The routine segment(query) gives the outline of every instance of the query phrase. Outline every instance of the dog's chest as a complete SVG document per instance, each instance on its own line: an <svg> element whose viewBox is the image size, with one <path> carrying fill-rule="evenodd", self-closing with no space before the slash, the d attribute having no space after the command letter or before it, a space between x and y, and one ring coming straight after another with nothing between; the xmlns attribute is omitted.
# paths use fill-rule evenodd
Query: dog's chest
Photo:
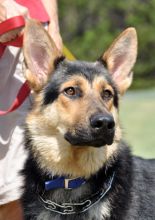
<svg viewBox="0 0 155 220"><path fill-rule="evenodd" d="M94 191L95 185L94 183L93 185L93 189L90 183L84 184L76 189L72 190L68 190L60 189L52 191L48 191L44 194L41 196L40 194L40 200L42 208L42 210L39 210L38 216L37 220L42 220L40 219L48 220L52 219L59 220L94 220L105 220L109 218L110 216L110 203L108 199L104 197L106 193L110 188L113 178L111 178L107 183L102 185L103 189L101 190Z"/></svg>

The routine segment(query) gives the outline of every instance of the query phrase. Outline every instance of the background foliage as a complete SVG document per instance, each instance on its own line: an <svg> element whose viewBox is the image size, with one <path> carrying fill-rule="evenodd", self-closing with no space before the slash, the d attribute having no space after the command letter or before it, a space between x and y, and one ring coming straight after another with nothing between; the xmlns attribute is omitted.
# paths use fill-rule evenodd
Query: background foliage
<svg viewBox="0 0 155 220"><path fill-rule="evenodd" d="M75 0L77 1L69 0L59 0L59 6L60 24L62 36L64 41L66 45L78 59L81 59L93 61L99 57L111 43L113 40L121 31L130 26L134 26L137 30L138 34L139 46L138 58L136 66L134 71L135 73L135 79L132 88L144 88L151 87L155 85L155 0L132 0L128 1L120 0L110 0L106 1L100 0Z"/></svg>

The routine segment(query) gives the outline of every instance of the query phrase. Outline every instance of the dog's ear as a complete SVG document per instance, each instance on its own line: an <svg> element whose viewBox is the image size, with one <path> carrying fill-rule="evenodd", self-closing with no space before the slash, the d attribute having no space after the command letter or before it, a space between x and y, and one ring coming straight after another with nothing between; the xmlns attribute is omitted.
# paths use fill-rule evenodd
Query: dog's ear
<svg viewBox="0 0 155 220"><path fill-rule="evenodd" d="M104 54L102 58L106 63L108 70L115 82L121 94L125 94L124 93L130 85L132 81L132 78L133 74L132 69L135 63L137 55L137 36L135 28L128 28L114 41L110 47Z"/></svg>
<svg viewBox="0 0 155 220"><path fill-rule="evenodd" d="M40 23L34 20L31 19L27 21L24 34L24 39L23 46L24 56L26 64L27 69L25 73L25 76L31 88L36 92L40 91L47 81L54 69L54 61L58 58L62 56L58 49L57 48L54 42L50 37L47 32Z"/></svg>

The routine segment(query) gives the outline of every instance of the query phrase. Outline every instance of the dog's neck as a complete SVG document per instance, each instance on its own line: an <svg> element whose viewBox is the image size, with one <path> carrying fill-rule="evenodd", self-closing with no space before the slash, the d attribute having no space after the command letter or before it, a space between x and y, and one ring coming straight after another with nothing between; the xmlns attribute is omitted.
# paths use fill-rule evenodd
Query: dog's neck
<svg viewBox="0 0 155 220"><path fill-rule="evenodd" d="M56 178L53 178L52 174L43 173L37 165L33 158L29 158L31 159L26 163L30 165L31 165L31 172L33 181L34 181L38 191L40 195L44 194L45 198L55 200L55 198L57 202L57 195L60 194L64 197L60 200L60 202L64 202L73 200L74 202L74 198L82 200L88 197L88 195L94 194L102 189L106 192L107 184L114 174L114 170L110 169L112 168L102 167L96 174L92 175L89 179L79 178L79 177L75 179L76 183L74 186L74 178L73 180L72 178L74 187L67 187L70 188L75 188L73 189L66 189L65 184L65 179L68 179L68 177L63 178L65 177L60 176ZM59 181L61 178L61 184ZM36 181L36 176L38 177Z"/></svg>
<svg viewBox="0 0 155 220"><path fill-rule="evenodd" d="M46 209L59 214L64 215L79 214L84 212L88 210L96 204L103 199L110 190L112 186L115 175L115 172L113 172L111 176L106 179L101 189L96 192L90 195L84 199L77 202L76 201L63 203L57 203L51 200L45 198L44 193L41 196L39 193L39 198L45 208ZM85 181L83 184L84 184L87 182ZM65 189L68 190L72 190L70 189ZM74 181L78 181L77 179ZM79 187L81 187L80 185ZM77 188L77 185L76 186Z"/></svg>
<svg viewBox="0 0 155 220"><path fill-rule="evenodd" d="M49 173L45 173L38 165L34 158L30 156L26 164L25 170L26 178L26 192L31 192L33 199L35 197L36 209L38 213L42 207L43 210L45 208L50 209L51 216L55 216L57 214L51 211L51 205L53 208L57 207L56 209L58 210L62 204L72 204L72 205L69 209L69 213L75 208L73 205L74 204L80 203L77 209L83 210L87 210L86 206L90 207L93 204L100 203L100 199L102 200L102 204L104 204L104 208L103 213L99 213L102 215L107 216L110 214L109 209L111 202L113 199L117 203L117 195L115 199L115 194L119 194L123 193L123 197L130 196L126 191L121 192L121 188L116 189L115 186L120 184L119 178L124 179L121 181L125 181L126 189L130 190L129 189L131 184L131 180L130 176L131 174L130 170L132 169L132 162L129 150L125 148L124 151L121 147L121 142L120 145L120 150L118 156L113 159L111 163L104 166L95 174L88 178L85 183L75 189L68 190L63 188L56 189L47 191L45 189L45 182L51 179L53 177ZM67 209L63 206L60 211L62 212ZM123 162L125 159L127 166L124 167ZM87 200L91 200L88 205ZM93 214L95 207L99 207L94 205ZM107 199L113 197L112 199ZM31 185L31 188L28 187ZM28 196L28 193L25 195ZM98 210L95 211L98 213ZM75 211L78 212L78 210Z"/></svg>

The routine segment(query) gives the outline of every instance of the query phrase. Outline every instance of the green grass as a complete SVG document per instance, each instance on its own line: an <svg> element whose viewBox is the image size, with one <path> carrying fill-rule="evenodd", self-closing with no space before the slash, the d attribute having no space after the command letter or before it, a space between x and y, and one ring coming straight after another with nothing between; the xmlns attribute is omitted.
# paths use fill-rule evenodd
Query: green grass
<svg viewBox="0 0 155 220"><path fill-rule="evenodd" d="M140 91L134 91L136 92L131 91L126 94L122 100L120 104L120 117L124 135L125 140L129 143L132 148L134 154L142 156L146 158L150 158L155 157L155 90L144 90Z"/></svg>

